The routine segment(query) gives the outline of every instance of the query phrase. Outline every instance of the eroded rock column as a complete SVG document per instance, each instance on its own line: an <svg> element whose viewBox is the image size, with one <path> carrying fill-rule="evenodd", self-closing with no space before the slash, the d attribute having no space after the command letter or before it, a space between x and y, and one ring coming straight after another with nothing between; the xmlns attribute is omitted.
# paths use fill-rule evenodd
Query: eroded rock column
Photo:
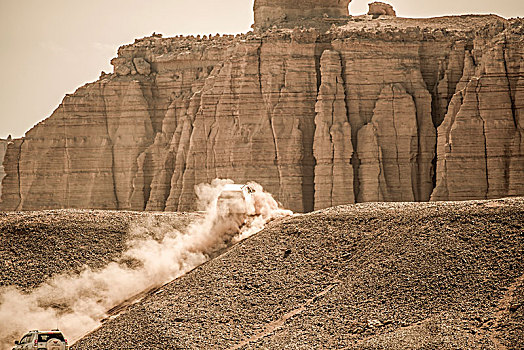
<svg viewBox="0 0 524 350"><path fill-rule="evenodd" d="M412 98L400 84L389 84L384 87L376 104L371 122L360 129L358 136L358 152L361 163L359 170L360 188L359 201L411 201L415 200L414 186L417 182L417 159L419 147L419 139L415 104Z"/></svg>
<svg viewBox="0 0 524 350"><path fill-rule="evenodd" d="M321 83L315 108L316 112L315 123L316 127L313 148L316 161L315 172L315 210L354 202L353 185L353 168L351 164L353 149L351 138L351 128L347 115L344 87L342 79L342 69L340 56L338 52L330 50L325 50L321 57Z"/></svg>
<svg viewBox="0 0 524 350"><path fill-rule="evenodd" d="M19 173L19 167L20 149L24 139L15 139L6 144L6 152L3 161L5 176L2 182L2 196L0 202L0 206L2 210L16 210L20 208L21 196L20 198Z"/></svg>

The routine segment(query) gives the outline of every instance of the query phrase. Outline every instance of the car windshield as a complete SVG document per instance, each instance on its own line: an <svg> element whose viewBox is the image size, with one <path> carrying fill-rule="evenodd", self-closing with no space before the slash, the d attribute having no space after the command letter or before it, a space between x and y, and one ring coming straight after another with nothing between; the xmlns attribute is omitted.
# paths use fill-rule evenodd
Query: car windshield
<svg viewBox="0 0 524 350"><path fill-rule="evenodd" d="M40 333L38 336L38 342L46 342L50 339L57 339L61 341L64 341L64 337L63 337L62 333Z"/></svg>
<svg viewBox="0 0 524 350"><path fill-rule="evenodd" d="M243 192L239 191L225 191L220 194L219 200L242 199L243 199Z"/></svg>

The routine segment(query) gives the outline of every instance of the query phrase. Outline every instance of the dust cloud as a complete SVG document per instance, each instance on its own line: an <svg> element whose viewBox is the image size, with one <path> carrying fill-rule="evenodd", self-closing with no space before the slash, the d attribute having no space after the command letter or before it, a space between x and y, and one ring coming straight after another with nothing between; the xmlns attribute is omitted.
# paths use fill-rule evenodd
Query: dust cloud
<svg viewBox="0 0 524 350"><path fill-rule="evenodd" d="M267 222L276 218L292 215L291 211L282 209L269 193L264 192L261 186L255 183L248 183L254 191L252 198L256 213L246 218L226 212L217 207L217 200L224 185L234 183L230 180L215 179L211 184L202 184L195 187L199 209L205 211L205 216L181 231L174 230L171 225L152 219L138 224L131 229L127 249L119 262L113 262L100 270L93 270L87 267L78 275L59 275L46 282L28 295L13 287L3 288L0 292L0 346L5 349L11 349L14 340L19 340L24 333L32 329L47 330L58 328L64 333L70 344L99 326L109 310L141 292L157 287L182 275L215 256L233 244L244 239L261 230Z"/></svg>

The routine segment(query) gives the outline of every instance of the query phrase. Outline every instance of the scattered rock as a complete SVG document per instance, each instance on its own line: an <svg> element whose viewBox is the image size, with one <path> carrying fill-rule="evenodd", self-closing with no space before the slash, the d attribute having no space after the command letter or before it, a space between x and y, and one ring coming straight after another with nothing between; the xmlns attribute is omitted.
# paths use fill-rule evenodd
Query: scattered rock
<svg viewBox="0 0 524 350"><path fill-rule="evenodd" d="M518 289L511 296L506 294L524 273L522 254L524 237L514 223L524 221L524 198L503 199L497 207L489 206L494 201L419 203L371 203L336 207L270 224L266 229L184 276L162 287L163 293L149 295L75 344L74 349L166 348L201 349L230 349L245 342L248 349L280 349L284 343L289 348L323 349L329 343L345 349L400 349L409 344L410 349L493 349L493 338L511 349L522 348L523 312L498 309L499 301L509 298L513 304L521 303L524 288ZM496 316L498 321L481 327L475 318L485 321ZM337 259L350 250L354 259ZM467 242L457 239L457 235L469 235ZM296 252L285 257L285 250ZM302 235L293 234L299 227ZM441 230L447 224L450 230Z"/></svg>
<svg viewBox="0 0 524 350"><path fill-rule="evenodd" d="M185 213L159 214L140 212L124 212L85 210L61 210L55 211L0 213L0 261L5 262L0 264L0 286L16 286L28 292L53 276L65 273L77 273L87 266L94 269L101 268L113 261L126 262L119 258L127 248L126 243L130 237L130 226L144 222L164 222L180 230L201 215ZM50 245L57 249L44 249Z"/></svg>

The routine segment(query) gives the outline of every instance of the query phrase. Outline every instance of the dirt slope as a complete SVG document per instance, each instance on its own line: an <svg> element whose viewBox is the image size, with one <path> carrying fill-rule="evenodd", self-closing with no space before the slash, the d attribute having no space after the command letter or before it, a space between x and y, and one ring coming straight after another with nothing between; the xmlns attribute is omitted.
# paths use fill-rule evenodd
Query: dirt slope
<svg viewBox="0 0 524 350"><path fill-rule="evenodd" d="M53 211L16 212L0 212L0 286L14 285L28 291L39 285L50 277L61 273L79 271L86 265L95 268L101 268L111 261L117 260L126 248L125 244L129 237L129 226L148 220L160 222L167 222L174 227L179 229L201 214L175 213L157 213L87 210L55 210Z"/></svg>
<svg viewBox="0 0 524 350"><path fill-rule="evenodd" d="M134 305L77 343L74 349L254 349L258 348L277 349L349 348L360 349L494 349L498 343L499 348L518 349L523 347L524 198L476 202L447 203L369 204L337 207L275 223L256 235Z"/></svg>

